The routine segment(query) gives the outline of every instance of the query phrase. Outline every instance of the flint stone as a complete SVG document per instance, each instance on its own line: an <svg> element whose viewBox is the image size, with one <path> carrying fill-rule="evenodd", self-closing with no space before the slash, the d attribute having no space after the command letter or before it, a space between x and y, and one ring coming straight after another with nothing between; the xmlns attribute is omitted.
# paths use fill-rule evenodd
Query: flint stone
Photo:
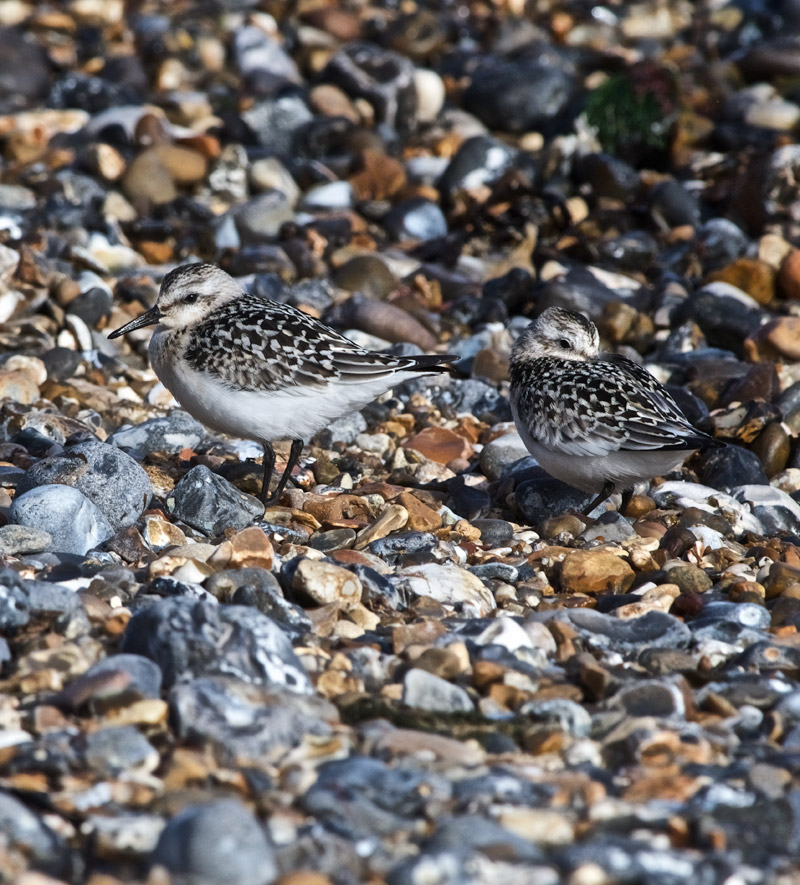
<svg viewBox="0 0 800 885"><path fill-rule="evenodd" d="M120 449L136 452L141 457L157 452L163 452L176 454L185 449L195 449L207 435L203 425L183 411L177 410L167 416L148 420L135 426L116 432L109 438L109 442Z"/></svg>
<svg viewBox="0 0 800 885"><path fill-rule="evenodd" d="M213 473L206 466L200 465L193 468L176 484L173 493L172 513L176 518L211 537L219 536L228 528L240 530L264 514L263 505L255 498L240 491L229 482Z"/></svg>
<svg viewBox="0 0 800 885"><path fill-rule="evenodd" d="M319 698L271 687L248 685L237 679L215 676L201 678L175 686L169 696L170 711L179 737L193 743L209 743L232 764L254 764L264 760L270 753L297 746L308 736L324 737L331 733L330 723L339 720L335 708Z"/></svg>
<svg viewBox="0 0 800 885"><path fill-rule="evenodd" d="M201 601L178 597L159 601L137 612L127 626L120 647L121 652L140 654L158 664L162 671L166 687L201 676L234 675L246 682L259 685L282 686L297 692L306 693L311 691L311 683L295 654L287 636L274 621L254 609L236 605L220 606Z"/></svg>

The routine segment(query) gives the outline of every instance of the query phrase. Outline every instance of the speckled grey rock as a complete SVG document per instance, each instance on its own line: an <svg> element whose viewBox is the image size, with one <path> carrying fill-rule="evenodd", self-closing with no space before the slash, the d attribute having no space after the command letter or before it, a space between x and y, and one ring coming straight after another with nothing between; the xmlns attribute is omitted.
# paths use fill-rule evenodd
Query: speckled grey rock
<svg viewBox="0 0 800 885"><path fill-rule="evenodd" d="M126 451L133 452L140 458L155 452L178 453L184 449L192 449L198 446L206 436L206 428L187 413L176 409L168 416L151 419L135 426L114 433L109 439L110 443Z"/></svg>
<svg viewBox="0 0 800 885"><path fill-rule="evenodd" d="M268 885L276 879L278 872L273 850L263 827L243 803L234 799L219 799L203 805L189 806L172 818L164 829L150 858L151 866L159 865L165 867L174 885Z"/></svg>
<svg viewBox="0 0 800 885"><path fill-rule="evenodd" d="M62 838L22 802L5 792L0 792L0 831L11 846L23 852L25 856L31 858L36 868L57 876L64 874L67 868L66 846Z"/></svg>
<svg viewBox="0 0 800 885"><path fill-rule="evenodd" d="M40 460L31 466L18 485L18 495L35 488L56 483L75 488L93 503L105 516L115 531L132 524L142 513L150 501L153 493L149 478L139 463L116 447L96 440L87 440L65 448L64 454Z"/></svg>
<svg viewBox="0 0 800 885"><path fill-rule="evenodd" d="M13 524L0 527L0 556L22 555L41 552L50 548L52 541L51 535L45 530L38 528Z"/></svg>
<svg viewBox="0 0 800 885"><path fill-rule="evenodd" d="M83 555L114 535L114 528L97 506L77 489L62 485L42 485L15 498L10 509L10 520L15 523L48 532L51 537L50 549L59 552Z"/></svg>

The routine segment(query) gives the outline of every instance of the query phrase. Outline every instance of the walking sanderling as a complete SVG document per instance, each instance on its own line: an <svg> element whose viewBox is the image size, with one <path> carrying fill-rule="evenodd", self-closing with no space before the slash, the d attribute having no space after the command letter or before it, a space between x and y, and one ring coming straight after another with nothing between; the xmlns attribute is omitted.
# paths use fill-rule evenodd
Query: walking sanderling
<svg viewBox="0 0 800 885"><path fill-rule="evenodd" d="M589 513L616 489L629 490L634 484L675 469L693 450L722 444L691 425L667 391L646 369L621 355L599 352L599 334L594 324L578 312L553 306L545 310L515 341L510 356L510 394L514 421L528 450L548 473L574 487L597 496L583 512Z"/></svg>
<svg viewBox="0 0 800 885"><path fill-rule="evenodd" d="M158 324L149 344L150 359L157 376L189 413L212 429L260 442L264 450L264 473L261 496L264 506L278 500L302 451L303 441L342 415L358 410L405 379L449 370L444 364L455 358L447 355L400 357L367 351L295 307L247 294L231 276L211 264L188 264L172 270L164 277L155 307L108 335L112 339L147 325ZM291 438L290 456L273 496L267 496L275 459L272 441Z"/></svg>

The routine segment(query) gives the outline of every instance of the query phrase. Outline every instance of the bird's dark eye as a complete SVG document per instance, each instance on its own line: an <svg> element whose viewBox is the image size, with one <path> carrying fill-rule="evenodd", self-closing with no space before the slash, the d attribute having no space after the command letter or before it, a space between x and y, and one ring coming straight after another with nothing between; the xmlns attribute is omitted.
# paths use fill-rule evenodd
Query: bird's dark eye
<svg viewBox="0 0 800 885"><path fill-rule="evenodd" d="M185 296L184 301L185 304L195 304L199 297L197 293L190 293Z"/></svg>
<svg viewBox="0 0 800 885"><path fill-rule="evenodd" d="M571 345L570 340L563 338L558 340L558 345L563 349L570 349Z"/></svg>

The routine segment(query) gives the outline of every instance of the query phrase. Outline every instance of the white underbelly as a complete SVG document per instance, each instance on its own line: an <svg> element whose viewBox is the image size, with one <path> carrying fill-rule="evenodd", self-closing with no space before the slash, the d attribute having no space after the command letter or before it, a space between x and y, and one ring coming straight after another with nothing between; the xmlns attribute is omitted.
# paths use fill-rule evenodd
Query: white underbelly
<svg viewBox="0 0 800 885"><path fill-rule="evenodd" d="M526 443L531 453L545 470L553 476L585 492L598 493L609 480L621 490L669 472L681 464L690 452L685 450L617 451L602 455L577 456L548 449L530 438Z"/></svg>
<svg viewBox="0 0 800 885"><path fill-rule="evenodd" d="M228 388L206 373L197 372L165 358L157 332L151 341L150 359L157 376L186 411L212 429L241 438L270 441L289 438L306 440L338 418L363 407L395 385L416 373L398 373L394 376L360 383L330 383L322 387L307 387L295 386L277 391L247 391Z"/></svg>

